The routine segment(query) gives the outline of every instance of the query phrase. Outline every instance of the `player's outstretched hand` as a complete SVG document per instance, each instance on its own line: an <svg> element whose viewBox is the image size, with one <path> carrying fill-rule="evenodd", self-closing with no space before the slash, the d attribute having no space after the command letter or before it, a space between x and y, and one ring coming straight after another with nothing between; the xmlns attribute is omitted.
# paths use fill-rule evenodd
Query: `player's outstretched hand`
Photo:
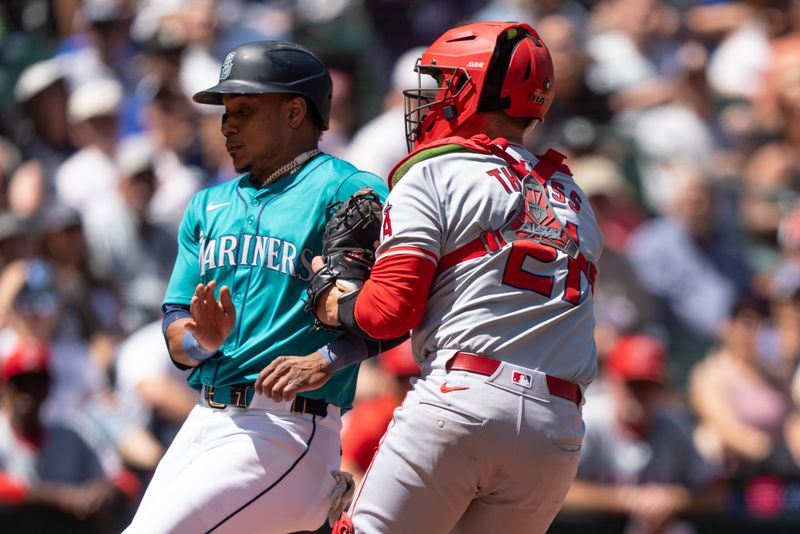
<svg viewBox="0 0 800 534"><path fill-rule="evenodd" d="M336 326L339 324L338 315L338 299L343 293L333 284L321 294L316 306L315 313L319 321L329 326ZM312 259L311 265L313 273L315 273L325 266L325 259L321 256L317 256Z"/></svg>
<svg viewBox="0 0 800 534"><path fill-rule="evenodd" d="M212 280L206 285L198 284L192 297L190 311L193 319L186 323L185 328L192 333L202 347L209 351L215 351L221 346L232 330L235 322L236 316L235 308L232 302L230 291L227 286L221 286L219 293L219 301L215 297L216 282Z"/></svg>
<svg viewBox="0 0 800 534"><path fill-rule="evenodd" d="M320 353L316 352L306 356L282 356L277 358L261 371L255 383L256 394L262 394L277 402L292 400L297 393L317 389L326 383L333 373L331 369Z"/></svg>

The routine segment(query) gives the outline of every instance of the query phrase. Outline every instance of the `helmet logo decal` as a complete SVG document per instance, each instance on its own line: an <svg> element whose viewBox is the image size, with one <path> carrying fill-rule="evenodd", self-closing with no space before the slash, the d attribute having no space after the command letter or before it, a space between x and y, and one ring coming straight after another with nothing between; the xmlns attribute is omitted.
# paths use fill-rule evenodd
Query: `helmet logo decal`
<svg viewBox="0 0 800 534"><path fill-rule="evenodd" d="M469 68L483 68L484 66L484 62L474 61L469 61L466 66Z"/></svg>
<svg viewBox="0 0 800 534"><path fill-rule="evenodd" d="M549 78L545 78L543 84L543 86L545 91L549 91L552 85L552 80Z"/></svg>
<svg viewBox="0 0 800 534"><path fill-rule="evenodd" d="M226 57L223 63L220 74L220 81L227 79L231 72L233 65L233 60L235 55L235 51L231 51Z"/></svg>
<svg viewBox="0 0 800 534"><path fill-rule="evenodd" d="M538 90L535 94L531 95L532 94L528 94L528 100L536 104L544 104L546 101L545 97L542 96Z"/></svg>

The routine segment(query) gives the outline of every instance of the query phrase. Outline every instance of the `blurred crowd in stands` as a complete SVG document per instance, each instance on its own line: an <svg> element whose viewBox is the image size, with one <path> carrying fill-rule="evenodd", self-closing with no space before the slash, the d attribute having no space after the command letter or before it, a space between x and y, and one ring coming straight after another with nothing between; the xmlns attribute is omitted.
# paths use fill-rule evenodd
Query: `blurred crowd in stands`
<svg viewBox="0 0 800 534"><path fill-rule="evenodd" d="M551 147L567 153L576 180L589 195L607 242L595 291L599 376L586 393L586 435L579 474L553 531L632 532L772 531L800 529L800 43L800 0L5 0L0 6L0 519L23 530L54 521L61 531L114 532L127 522L156 463L197 398L168 357L160 329L160 305L176 252L175 230L189 198L200 189L234 177L219 129L221 109L192 104L191 94L216 82L222 59L233 46L257 39L293 40L312 48L330 68L335 85L331 127L322 138L321 149L383 176L405 152L402 91L418 84L412 67L421 50L452 25L475 20L522 20L537 28L554 57L556 100L547 118L525 142L537 153ZM406 345L362 366L356 406L345 418L344 465L359 478L417 369Z"/></svg>

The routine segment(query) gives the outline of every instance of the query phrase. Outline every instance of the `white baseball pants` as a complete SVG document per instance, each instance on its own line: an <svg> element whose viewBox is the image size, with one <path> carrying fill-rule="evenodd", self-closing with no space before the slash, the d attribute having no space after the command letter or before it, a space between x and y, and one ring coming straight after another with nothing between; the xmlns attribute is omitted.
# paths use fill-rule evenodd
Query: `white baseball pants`
<svg viewBox="0 0 800 534"><path fill-rule="evenodd" d="M340 467L340 410L329 404L327 417L290 413L290 402L276 403L264 396L255 396L248 408L213 409L203 401L194 408L158 466L135 516L125 534L135 534L262 533L285 534L289 532L318 529L327 518L330 494L335 482L330 472Z"/></svg>

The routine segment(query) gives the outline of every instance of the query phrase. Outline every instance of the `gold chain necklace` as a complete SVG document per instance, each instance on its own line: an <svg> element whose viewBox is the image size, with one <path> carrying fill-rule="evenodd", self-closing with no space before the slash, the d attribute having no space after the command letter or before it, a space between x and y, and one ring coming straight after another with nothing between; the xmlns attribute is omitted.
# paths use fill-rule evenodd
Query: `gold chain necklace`
<svg viewBox="0 0 800 534"><path fill-rule="evenodd" d="M291 161L285 164L273 172L261 185L261 187L265 187L280 178L293 172L313 157L317 155L321 152L318 148L316 148L300 154Z"/></svg>

